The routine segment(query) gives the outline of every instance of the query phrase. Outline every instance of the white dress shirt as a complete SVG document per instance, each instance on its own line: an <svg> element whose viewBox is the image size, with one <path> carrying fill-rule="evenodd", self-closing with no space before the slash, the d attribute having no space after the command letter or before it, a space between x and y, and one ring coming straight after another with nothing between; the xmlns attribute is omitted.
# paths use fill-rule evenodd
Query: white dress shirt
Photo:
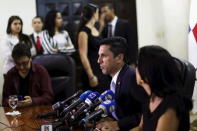
<svg viewBox="0 0 197 131"><path fill-rule="evenodd" d="M43 42L44 44L43 40L44 42L43 35L43 31L39 32L41 33L37 33L35 32L33 33L33 37L35 42L35 46L34 44L35 47L37 42L37 37L41 38L40 39L41 45L43 49L43 54L47 54L47 50L46 52L45 48L43 48Z"/></svg>
<svg viewBox="0 0 197 131"><path fill-rule="evenodd" d="M113 92L115 95L115 89L118 76L121 70L121 68L113 77L111 81L110 88Z"/></svg>
<svg viewBox="0 0 197 131"><path fill-rule="evenodd" d="M112 36L116 35L115 34L115 29L118 18L116 15L113 20L107 24L113 25L112 26Z"/></svg>

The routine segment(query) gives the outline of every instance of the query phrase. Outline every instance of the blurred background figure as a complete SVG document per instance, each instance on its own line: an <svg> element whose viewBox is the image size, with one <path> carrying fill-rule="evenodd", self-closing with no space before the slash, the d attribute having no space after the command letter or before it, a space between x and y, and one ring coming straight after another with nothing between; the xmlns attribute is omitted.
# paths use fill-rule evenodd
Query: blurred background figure
<svg viewBox="0 0 197 131"><path fill-rule="evenodd" d="M108 3L101 6L101 14L99 22L100 22L100 26L99 30L104 38L116 36L120 36L126 39L127 41L128 46L129 50L129 58L127 63L131 65L135 66L136 62L138 49L138 45L137 42L134 42L135 33L134 35L131 28L131 25L128 24L130 23L126 20L118 18L115 12L115 9L112 3Z"/></svg>
<svg viewBox="0 0 197 131"><path fill-rule="evenodd" d="M44 41L43 42L44 54L52 54L60 52L64 53L69 54L75 51L75 49L73 45L69 35L67 31L63 29L63 21L62 17L61 12L60 12L56 10L52 10L48 12L45 18L44 29L43 33L43 37Z"/></svg>
<svg viewBox="0 0 197 131"><path fill-rule="evenodd" d="M3 37L1 44L2 42L2 48L4 60L3 65L3 74L5 74L15 65L13 60L11 56L11 53L14 46L19 43L26 44L31 48L31 53L33 57L36 53L35 48L32 44L29 38L25 33L24 35L22 31L23 27L23 24L22 19L18 16L11 16L8 21L6 33L7 33L4 38Z"/></svg>
<svg viewBox="0 0 197 131"><path fill-rule="evenodd" d="M83 86L82 86L84 90L91 89L91 90L95 90L101 92L109 88L110 83L110 79L109 76L107 76L103 75L99 65L98 62L97 64L99 45L100 47L99 42L102 38L100 36L99 31L95 28L95 24L98 20L99 12L99 10L97 6L92 4L87 4L89 5L85 6L82 12L82 17L80 23L78 35L78 48L80 57L83 67L82 79Z"/></svg>
<svg viewBox="0 0 197 131"><path fill-rule="evenodd" d="M43 21L41 17L37 16L33 18L32 22L32 26L34 31L30 36L30 38L33 44L35 45L36 49L36 54L38 55L43 54L43 50L44 52L42 44L43 42L42 32L43 28Z"/></svg>

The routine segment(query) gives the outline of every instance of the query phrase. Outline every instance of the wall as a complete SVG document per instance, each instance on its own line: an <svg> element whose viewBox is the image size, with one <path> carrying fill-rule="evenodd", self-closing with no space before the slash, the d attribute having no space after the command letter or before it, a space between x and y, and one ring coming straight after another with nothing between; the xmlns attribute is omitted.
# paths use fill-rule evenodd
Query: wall
<svg viewBox="0 0 197 131"><path fill-rule="evenodd" d="M23 32L27 34L30 34L32 31L31 22L32 18L36 15L36 1L34 0L1 0L0 9L0 40L2 36L5 35L7 24L8 20L11 15L19 15L22 19L24 24L23 28ZM1 104L2 90L3 81L2 72L2 55L4 54L0 54L0 102Z"/></svg>
<svg viewBox="0 0 197 131"><path fill-rule="evenodd" d="M136 0L137 8L138 33L138 37L139 47L146 46L144 45L154 44L159 45L167 49L172 55L177 57L180 58L188 60L188 36L189 20L189 16L190 4L191 0ZM197 82L196 82L193 95L194 105L193 112L197 112Z"/></svg>
<svg viewBox="0 0 197 131"><path fill-rule="evenodd" d="M165 48L169 50L174 56L185 59L188 59L187 50L187 43L189 19L189 14L190 0L136 0L137 8L138 34L139 46L141 47L148 44L155 44L160 45Z"/></svg>

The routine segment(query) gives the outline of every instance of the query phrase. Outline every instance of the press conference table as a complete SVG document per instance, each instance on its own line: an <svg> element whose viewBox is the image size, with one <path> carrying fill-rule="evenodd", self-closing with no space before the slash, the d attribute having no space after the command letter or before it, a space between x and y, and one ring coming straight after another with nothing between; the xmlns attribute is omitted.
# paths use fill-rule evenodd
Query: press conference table
<svg viewBox="0 0 197 131"><path fill-rule="evenodd" d="M51 118L40 119L36 118L37 115L43 113L50 112L52 110L51 107L52 106L31 106L33 107L19 108L15 109L21 112L21 115L13 116L9 116L4 113L9 112L10 112L13 110L8 107L0 107L0 131L19 131L27 131L40 130L41 125L47 122L51 122L55 120ZM8 128L4 125L1 123L7 124L5 125L10 126L13 128ZM73 130L76 131L81 131L83 130L75 129Z"/></svg>

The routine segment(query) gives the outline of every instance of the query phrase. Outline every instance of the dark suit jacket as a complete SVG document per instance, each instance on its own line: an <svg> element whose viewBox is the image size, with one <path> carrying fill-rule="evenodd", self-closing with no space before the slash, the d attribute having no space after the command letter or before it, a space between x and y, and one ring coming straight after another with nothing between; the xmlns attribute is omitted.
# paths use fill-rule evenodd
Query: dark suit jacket
<svg viewBox="0 0 197 131"><path fill-rule="evenodd" d="M117 117L119 118L118 123L119 126L121 131L126 131L139 125L141 119L142 109L142 103L139 101L143 101L143 99L145 99L146 94L143 88L139 86L137 86L136 81L135 73L135 69L125 64L121 70L118 76L116 84L115 95L115 100L117 105L116 112Z"/></svg>
<svg viewBox="0 0 197 131"><path fill-rule="evenodd" d="M115 29L114 35L116 36L120 36L126 39L128 44L128 64L135 64L137 59L138 50L138 46L137 42L134 38L135 35L132 30L130 25L129 25L128 21L121 19L118 18L115 28ZM108 30L107 26L105 26L103 30L102 35L105 38L107 38Z"/></svg>
<svg viewBox="0 0 197 131"><path fill-rule="evenodd" d="M35 45L36 43L35 38L34 40L34 35L33 34L29 34L31 35L29 36L32 43Z"/></svg>

